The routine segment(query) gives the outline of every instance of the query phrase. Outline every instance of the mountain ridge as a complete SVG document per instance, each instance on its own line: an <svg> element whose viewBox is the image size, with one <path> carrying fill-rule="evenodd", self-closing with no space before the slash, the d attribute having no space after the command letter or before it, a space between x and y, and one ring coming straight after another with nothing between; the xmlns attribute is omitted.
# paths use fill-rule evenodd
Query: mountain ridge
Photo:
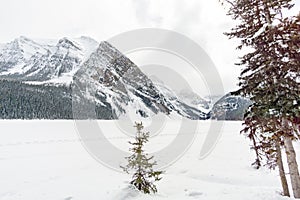
<svg viewBox="0 0 300 200"><path fill-rule="evenodd" d="M68 73L77 68L86 60L90 53L96 49L98 45L98 43L86 37L85 39L81 38L71 39L65 37L57 41L55 45L40 44L28 38L22 36L6 44L0 54L0 77L7 79L16 79L24 81L45 81L59 77L64 73ZM84 50L89 48L93 49L86 52ZM86 44L88 40L91 44ZM94 47L88 47L89 45Z"/></svg>
<svg viewBox="0 0 300 200"><path fill-rule="evenodd" d="M3 46L6 52L0 52L0 79L7 80L20 81L25 92L30 87L25 84L38 85L38 91L49 92L44 90L56 90L55 87L45 87L48 85L66 87L60 90L72 97L72 103L73 107L70 111L70 99L66 100L67 114L66 118L70 118L70 112L77 118L115 119L127 114L131 114L146 117L150 117L159 113L167 115L174 115L191 119L208 119L207 114L201 111L196 108L186 104L178 99L174 102L171 97L165 96L145 74L128 58L106 41L97 44L91 39L87 37L82 37L76 41L68 38L59 39L56 45L39 44L25 37L21 37ZM13 97L18 100L20 111L30 112L30 108L23 108L22 101L27 101L24 94L20 94ZM74 87L81 85L85 85L89 82L88 87L80 90L75 90L79 93L74 93ZM44 111L52 113L51 109L42 103L34 101L33 103L44 105ZM34 92L30 95L35 96L42 95L39 92ZM92 108L92 113L86 111L86 108ZM9 97L5 97L5 102L10 102ZM65 95L58 92L54 92L58 96ZM20 84L11 82L5 84L13 84L17 85ZM56 115L63 118L63 113ZM32 54L32 49L38 50ZM2 103L3 108L2 113L6 105ZM57 101L56 97L53 97L53 101ZM30 116L41 116L39 114ZM27 118L25 115L20 118ZM21 41L22 45L18 45ZM61 78L61 82L57 81Z"/></svg>

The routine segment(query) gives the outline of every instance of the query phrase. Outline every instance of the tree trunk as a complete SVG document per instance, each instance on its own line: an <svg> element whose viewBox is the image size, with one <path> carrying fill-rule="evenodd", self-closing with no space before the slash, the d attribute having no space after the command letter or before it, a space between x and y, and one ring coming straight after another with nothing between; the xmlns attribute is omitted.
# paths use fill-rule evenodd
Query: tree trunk
<svg viewBox="0 0 300 200"><path fill-rule="evenodd" d="M296 155L291 138L287 137L285 137L284 142L285 149L286 151L287 159L289 170L291 181L293 192L295 198L300 198L300 178L299 174L298 165L296 159Z"/></svg>
<svg viewBox="0 0 300 200"><path fill-rule="evenodd" d="M287 196L290 197L290 195L287 181L285 173L283 164L282 160L282 156L281 152L280 143L279 141L276 141L276 146L277 160L277 164L279 169L279 173L280 177L283 190L283 196Z"/></svg>
<svg viewBox="0 0 300 200"><path fill-rule="evenodd" d="M259 150L256 143L255 136L252 135L250 138L253 142L253 146L256 154L256 159L254 163L251 164L257 169L259 169L261 166L261 161L259 153Z"/></svg>

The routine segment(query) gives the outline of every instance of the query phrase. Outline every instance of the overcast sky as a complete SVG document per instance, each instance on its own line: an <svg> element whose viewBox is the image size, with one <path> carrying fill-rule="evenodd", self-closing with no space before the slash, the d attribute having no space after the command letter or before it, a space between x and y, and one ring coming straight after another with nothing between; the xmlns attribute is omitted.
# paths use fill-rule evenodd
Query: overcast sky
<svg viewBox="0 0 300 200"><path fill-rule="evenodd" d="M226 92L230 91L236 88L237 79L240 69L233 64L237 61L237 53L235 50L236 43L227 39L222 33L229 30L234 24L226 14L225 9L221 7L217 0L10 0L1 2L0 13L0 42L2 43L10 41L22 35L32 38L47 38L76 37L84 35L89 36L99 41L106 40L117 34L134 29L149 27L162 28L176 31L185 35L198 43L209 55L215 64L222 78Z"/></svg>

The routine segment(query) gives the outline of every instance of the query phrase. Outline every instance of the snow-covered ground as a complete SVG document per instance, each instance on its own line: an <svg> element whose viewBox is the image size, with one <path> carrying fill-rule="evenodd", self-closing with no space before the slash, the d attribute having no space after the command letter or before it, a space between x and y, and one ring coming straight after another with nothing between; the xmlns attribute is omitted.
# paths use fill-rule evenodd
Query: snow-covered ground
<svg viewBox="0 0 300 200"><path fill-rule="evenodd" d="M249 142L238 132L241 128L241 122L225 122L221 136L215 148L209 156L202 160L199 159L200 149L206 135L204 129L208 126L209 121L199 122L199 130L192 145L179 160L166 169L162 180L157 183L158 193L154 195L145 195L128 188L128 182L132 176L108 168L98 162L85 150L78 135L73 121L49 121L39 120L35 121L9 120L2 120L0 124L1 128L0 137L0 200L97 200L101 199L114 200L133 199L137 200L152 199L193 200L197 199L214 200L239 200L243 199L256 200L278 200L289 199L278 195L281 188L277 172L272 172L267 169L254 170L250 165L254 158L254 154L249 149ZM171 134L157 135L154 143L162 148L174 137L172 122L176 128L177 121L169 121L169 130ZM113 144L122 148L127 148L128 136L116 137L107 135ZM108 130L116 130L116 123L112 121L100 121L101 126ZM300 145L296 143L297 153L300 149ZM151 141L148 148L151 149Z"/></svg>

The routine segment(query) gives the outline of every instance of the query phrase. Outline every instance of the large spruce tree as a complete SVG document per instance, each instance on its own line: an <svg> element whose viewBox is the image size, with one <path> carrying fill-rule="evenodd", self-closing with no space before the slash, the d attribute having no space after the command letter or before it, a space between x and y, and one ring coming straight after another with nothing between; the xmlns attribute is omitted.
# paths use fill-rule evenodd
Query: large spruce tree
<svg viewBox="0 0 300 200"><path fill-rule="evenodd" d="M225 0L221 3L228 3L229 7L229 14L233 19L238 21L238 25L231 30L227 35L231 38L239 38L241 42L237 49L245 49L249 52L241 57L239 65L244 67L239 78L239 84L240 88L236 93L249 97L253 103L246 113L243 132L253 141L253 149L255 149L257 157L255 164L258 168L260 166L263 158L267 158L267 164L272 168L278 165L283 189L283 194L289 196L281 155L281 148L285 148L294 197L300 198L300 180L298 167L295 152L292 141L299 139L299 126L300 94L300 13L296 16L285 16L286 11L293 8L293 0Z"/></svg>

